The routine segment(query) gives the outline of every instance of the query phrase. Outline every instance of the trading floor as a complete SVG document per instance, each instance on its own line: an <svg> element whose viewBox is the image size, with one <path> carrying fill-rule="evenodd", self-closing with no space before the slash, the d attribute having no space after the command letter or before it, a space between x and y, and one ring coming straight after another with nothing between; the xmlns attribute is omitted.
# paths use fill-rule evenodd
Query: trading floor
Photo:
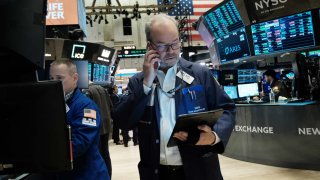
<svg viewBox="0 0 320 180"><path fill-rule="evenodd" d="M263 165L241 161L236 160L222 156L220 156L220 163L223 176L225 180L303 180L320 180L320 171L301 170L293 169L281 168L270 166ZM112 161L113 170L112 175L112 180L139 180L139 175L137 167L137 164L139 160L139 150L138 146L133 146L132 140L129 144L129 147L125 147L122 145L116 145L110 141L110 153Z"/></svg>

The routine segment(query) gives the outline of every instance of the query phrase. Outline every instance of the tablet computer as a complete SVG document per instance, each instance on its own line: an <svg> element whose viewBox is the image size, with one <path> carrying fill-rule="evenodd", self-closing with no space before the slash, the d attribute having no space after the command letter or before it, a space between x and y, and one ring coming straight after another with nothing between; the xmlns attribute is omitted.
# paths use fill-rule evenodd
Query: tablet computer
<svg viewBox="0 0 320 180"><path fill-rule="evenodd" d="M179 115L176 122L175 126L168 142L167 147L172 147L177 145L176 142L175 138L173 137L174 133L181 131L185 131L187 132L196 128L197 128L197 126L205 124L211 127L216 123L221 116L224 110L222 109L217 109L215 110L214 110L203 112L188 114Z"/></svg>

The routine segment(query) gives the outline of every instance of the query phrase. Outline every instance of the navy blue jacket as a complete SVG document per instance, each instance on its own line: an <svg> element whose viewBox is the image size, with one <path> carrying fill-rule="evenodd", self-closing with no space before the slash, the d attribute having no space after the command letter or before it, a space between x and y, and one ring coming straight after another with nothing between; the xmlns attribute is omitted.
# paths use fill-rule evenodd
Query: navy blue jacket
<svg viewBox="0 0 320 180"><path fill-rule="evenodd" d="M225 92L221 88L213 77L209 69L203 66L180 59L178 63L182 70L195 78L191 85L186 85L186 87L190 86L201 85L204 87L205 98L203 103L207 103L208 110L223 108L224 112L222 116L214 126L213 129L217 134L222 141L214 146L193 146L182 144L178 145L182 159L187 180L218 180L223 179L220 171L220 167L217 153L223 153L235 124L235 105ZM118 123L120 128L127 129L131 129L138 125L139 140L140 156L141 160L138 165L141 180L155 180L159 179L160 146L160 134L159 130L160 112L157 91L155 91L154 106L149 106L151 94L145 95L143 88L143 74L139 73L130 79L128 86L129 93L121 99L117 109L114 113L116 123ZM182 99L182 95L181 90L175 93L176 112L177 116L186 113L186 109ZM176 86L181 83L181 79L176 77Z"/></svg>
<svg viewBox="0 0 320 180"><path fill-rule="evenodd" d="M98 109L95 103L80 92L79 88L76 88L71 98L66 102L69 109L67 113L67 120L72 129L72 148L73 152L74 168L72 171L64 173L60 176L62 179L97 180L110 180L109 176L108 171L104 162L99 152L98 147L99 141L100 119L100 114ZM96 111L96 119L91 118L85 119L84 109L92 110ZM90 117L90 111L88 112Z"/></svg>

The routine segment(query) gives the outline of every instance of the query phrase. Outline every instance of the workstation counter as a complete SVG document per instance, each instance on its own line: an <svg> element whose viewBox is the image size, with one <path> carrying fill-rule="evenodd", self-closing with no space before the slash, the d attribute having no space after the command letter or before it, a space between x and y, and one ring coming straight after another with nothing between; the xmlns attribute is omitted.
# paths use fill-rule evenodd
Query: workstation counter
<svg viewBox="0 0 320 180"><path fill-rule="evenodd" d="M282 167L303 169L320 170L320 105L315 102L305 102L301 103L276 103L254 104L242 104L236 105L237 109L236 125L231 136L226 150L224 154L225 156L240 160L256 163Z"/></svg>

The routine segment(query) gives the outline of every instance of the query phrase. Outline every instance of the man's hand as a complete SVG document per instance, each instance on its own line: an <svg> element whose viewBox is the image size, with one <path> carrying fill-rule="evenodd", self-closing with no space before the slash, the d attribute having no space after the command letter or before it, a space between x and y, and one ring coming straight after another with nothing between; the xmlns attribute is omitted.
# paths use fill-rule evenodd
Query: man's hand
<svg viewBox="0 0 320 180"><path fill-rule="evenodd" d="M143 66L143 71L144 77L143 84L147 86L147 87L151 87L155 78L157 74L158 66L158 62L160 62L159 55L157 51L153 50L150 50L145 54Z"/></svg>
<svg viewBox="0 0 320 180"><path fill-rule="evenodd" d="M213 144L216 140L216 136L215 135L212 131L211 127L210 127L206 125L202 125L197 127L199 128L197 129L201 130L200 136L198 142L197 141L196 145L209 145ZM174 136L172 136L180 140L181 141L187 141L188 137L188 133L183 131L182 131L175 133Z"/></svg>

